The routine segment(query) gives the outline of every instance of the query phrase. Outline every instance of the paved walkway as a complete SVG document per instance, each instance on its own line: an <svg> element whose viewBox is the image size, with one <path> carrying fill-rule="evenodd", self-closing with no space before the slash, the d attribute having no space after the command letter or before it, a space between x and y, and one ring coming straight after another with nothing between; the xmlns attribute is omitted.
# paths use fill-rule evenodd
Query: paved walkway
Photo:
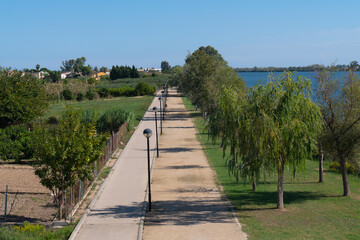
<svg viewBox="0 0 360 240"><path fill-rule="evenodd" d="M160 139L159 145L160 149L160 157L156 159L152 180L152 211L146 213L143 235L144 240L201 239L245 239L240 225L229 210L227 202L222 199L219 191L214 181L214 172L209 166L208 162L201 145L196 138L197 132L191 119L190 114L185 108L181 98L175 91L171 91L167 101L168 106L167 111L169 112L164 123L164 132Z"/></svg>
<svg viewBox="0 0 360 240"><path fill-rule="evenodd" d="M109 176L90 206L90 210L88 214L84 216L78 225L70 239L86 240L99 239L137 239L141 219L144 215L144 201L145 191L147 187L147 164L146 139L143 135L143 129L148 128L153 129L153 134L150 139L151 159L153 160L155 144L155 132L153 106L158 105L159 101L156 97L140 123L136 130L115 164Z"/></svg>
<svg viewBox="0 0 360 240"><path fill-rule="evenodd" d="M152 211L147 214L143 232L143 239L147 240L196 239L245 239L240 226L229 210L226 202L222 199L217 187L214 182L214 173L209 166L200 144L196 139L196 131L189 114L185 109L180 96L175 91L171 91L167 102L168 106L168 112L163 127L164 132L159 141L160 151L160 157L156 159L152 181ZM87 240L98 239L137 239L141 234L141 220L144 216L144 199L147 186L147 163L146 140L142 133L145 128L150 128L154 131L150 140L151 160L154 156L155 140L154 113L148 110L114 166L112 171L106 180L93 201L90 205L90 210L82 219L69 239ZM149 109L158 104L157 98L155 98Z"/></svg>

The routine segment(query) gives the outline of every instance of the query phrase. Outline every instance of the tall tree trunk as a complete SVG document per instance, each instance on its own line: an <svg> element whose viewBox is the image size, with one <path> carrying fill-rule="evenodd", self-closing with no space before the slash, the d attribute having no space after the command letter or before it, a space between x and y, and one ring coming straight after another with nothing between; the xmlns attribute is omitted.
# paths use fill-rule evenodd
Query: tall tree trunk
<svg viewBox="0 0 360 240"><path fill-rule="evenodd" d="M253 177L252 182L252 189L255 193L256 189L256 181L255 177Z"/></svg>
<svg viewBox="0 0 360 240"><path fill-rule="evenodd" d="M282 158L280 157L278 165L278 180L277 197L277 209L281 209L280 210L284 209L283 194L283 185L284 167L284 162Z"/></svg>
<svg viewBox="0 0 360 240"><path fill-rule="evenodd" d="M62 211L64 200L64 195L62 191L61 193L60 201L59 208L59 220L63 219L62 218Z"/></svg>
<svg viewBox="0 0 360 240"><path fill-rule="evenodd" d="M226 136L222 135L222 140L220 148L223 148L224 147L225 137Z"/></svg>
<svg viewBox="0 0 360 240"><path fill-rule="evenodd" d="M343 184L343 196L350 196L351 194L349 184L347 171L346 166L346 161L341 156L340 161L340 165L342 174Z"/></svg>
<svg viewBox="0 0 360 240"><path fill-rule="evenodd" d="M319 183L322 183L323 181L323 162L324 154L320 145L319 146Z"/></svg>

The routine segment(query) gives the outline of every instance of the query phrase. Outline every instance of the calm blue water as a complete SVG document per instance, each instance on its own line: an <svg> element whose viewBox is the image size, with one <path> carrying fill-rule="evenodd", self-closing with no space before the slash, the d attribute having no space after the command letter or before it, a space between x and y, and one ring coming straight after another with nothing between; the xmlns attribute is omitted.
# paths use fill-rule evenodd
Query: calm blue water
<svg viewBox="0 0 360 240"><path fill-rule="evenodd" d="M247 87L249 88L254 86L261 82L259 81L265 82L269 81L271 78L271 76L275 77L279 77L284 72L276 72L272 73L264 72L239 72L237 76L242 77L245 82ZM316 87L317 87L316 72L298 72L294 73L294 75L295 80L299 75L305 77L311 80L312 84L311 88L312 88L313 93L312 94L312 99L315 95ZM347 72L339 71L340 72L335 72L335 77L339 79L342 79L346 76ZM357 75L360 76L360 72L357 72Z"/></svg>

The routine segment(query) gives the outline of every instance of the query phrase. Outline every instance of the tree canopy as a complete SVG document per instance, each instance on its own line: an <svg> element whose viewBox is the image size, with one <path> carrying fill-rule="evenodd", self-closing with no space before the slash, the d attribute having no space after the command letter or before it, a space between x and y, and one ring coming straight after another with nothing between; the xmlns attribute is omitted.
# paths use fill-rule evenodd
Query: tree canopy
<svg viewBox="0 0 360 240"><path fill-rule="evenodd" d="M77 111L69 107L67 107L62 115L59 123L56 128L49 128L46 126L38 126L34 134L35 154L36 161L35 172L40 178L42 184L53 192L55 201L59 207L61 215L61 207L63 203L63 191L70 187L75 185L76 181L79 179L83 180L92 178L92 165L101 155L106 139L104 135L97 135L95 127L95 121L85 123L81 121L82 118L80 109Z"/></svg>
<svg viewBox="0 0 360 240"><path fill-rule="evenodd" d="M360 141L360 79L352 70L342 79L337 79L332 70L323 70L317 74L318 85L317 98L321 111L325 128L321 138L322 146L327 154L328 157L339 162L341 169L343 184L343 195L347 197L351 195L347 173L346 164L351 163L358 166L358 164ZM358 63L353 63L354 66Z"/></svg>
<svg viewBox="0 0 360 240"><path fill-rule="evenodd" d="M82 58L73 59L62 61L62 66L60 66L61 70L64 71L69 71L77 73L80 73L85 65L86 59L85 57L80 57Z"/></svg>
<svg viewBox="0 0 360 240"><path fill-rule="evenodd" d="M0 129L14 124L27 123L33 120L42 114L46 110L48 105L47 101L47 97L44 86L39 79L36 78L29 74L17 71L2 70L0 73Z"/></svg>

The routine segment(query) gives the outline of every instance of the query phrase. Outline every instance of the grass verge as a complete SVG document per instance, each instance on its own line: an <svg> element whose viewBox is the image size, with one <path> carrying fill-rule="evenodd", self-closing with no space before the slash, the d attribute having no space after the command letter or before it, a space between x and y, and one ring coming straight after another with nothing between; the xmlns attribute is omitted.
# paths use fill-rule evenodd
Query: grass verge
<svg viewBox="0 0 360 240"><path fill-rule="evenodd" d="M289 171L285 174L284 197L285 211L276 210L277 192L276 176L268 176L258 183L257 191L253 192L250 184L242 182L237 183L234 177L229 174L220 145L220 141L213 143L204 130L204 121L188 99L183 98L185 106L191 112L195 124L199 132L197 138L203 144L204 150L210 164L217 173L218 181L223 187L225 193L231 202L238 218L243 227L243 231L252 239L360 239L360 177L349 175L350 186L352 197L342 197L342 174L326 171L324 177L325 183L318 183L318 161L307 161L307 169L298 174L297 178L293 179Z"/></svg>

